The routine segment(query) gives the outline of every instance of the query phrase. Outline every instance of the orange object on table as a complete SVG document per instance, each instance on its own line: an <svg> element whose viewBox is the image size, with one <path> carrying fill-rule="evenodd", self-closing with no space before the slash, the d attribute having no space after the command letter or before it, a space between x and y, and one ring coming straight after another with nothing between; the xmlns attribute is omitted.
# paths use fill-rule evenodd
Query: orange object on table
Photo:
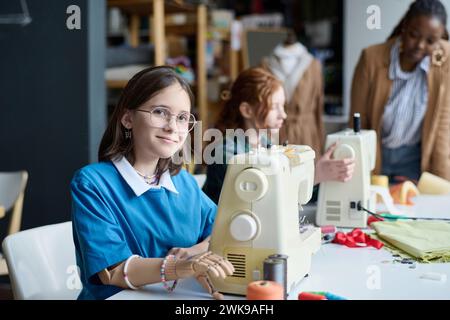
<svg viewBox="0 0 450 320"><path fill-rule="evenodd" d="M259 281L251 282L247 287L247 297L246 295L247 300L284 300L284 291L283 286L273 281L269 281L263 280Z"/></svg>
<svg viewBox="0 0 450 320"><path fill-rule="evenodd" d="M410 181L407 181L390 187L390 192L395 204L406 205L412 206L414 204L411 199L412 198L420 194L420 193L416 186Z"/></svg>

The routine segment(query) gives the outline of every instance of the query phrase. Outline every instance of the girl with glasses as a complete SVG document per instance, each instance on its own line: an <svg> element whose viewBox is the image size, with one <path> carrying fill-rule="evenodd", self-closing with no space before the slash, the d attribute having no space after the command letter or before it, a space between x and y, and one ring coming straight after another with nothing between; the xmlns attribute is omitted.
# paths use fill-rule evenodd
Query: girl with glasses
<svg viewBox="0 0 450 320"><path fill-rule="evenodd" d="M108 124L99 148L99 162L80 169L75 175L71 184L73 204L72 214L77 263L80 269L83 289L78 299L105 299L125 288L136 289L143 285L160 282L170 291L174 289L178 279L194 276L213 294L212 286L208 286L207 276L226 278L234 272L233 266L223 258L207 251L217 207L199 188L194 178L181 168L182 164L173 160L173 156L180 152L189 132L195 124L195 119L190 112L193 98L189 85L170 67L155 67L143 70L134 76L126 86Z"/></svg>

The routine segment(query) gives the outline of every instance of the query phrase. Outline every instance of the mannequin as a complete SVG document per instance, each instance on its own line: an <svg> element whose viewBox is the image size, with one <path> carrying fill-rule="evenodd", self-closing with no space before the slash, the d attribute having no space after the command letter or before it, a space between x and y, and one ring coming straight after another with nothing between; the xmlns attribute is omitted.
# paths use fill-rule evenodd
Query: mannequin
<svg viewBox="0 0 450 320"><path fill-rule="evenodd" d="M322 120L324 94L323 91L323 85L322 68L320 62L311 55L306 48L298 41L294 32L290 30L284 43L277 46L271 55L263 61L263 67L267 69L282 81L286 94L287 100L286 111L288 116L285 124L280 133L281 141L287 140L293 144L303 144L311 146L316 153L316 160L322 153L324 138L324 130Z"/></svg>

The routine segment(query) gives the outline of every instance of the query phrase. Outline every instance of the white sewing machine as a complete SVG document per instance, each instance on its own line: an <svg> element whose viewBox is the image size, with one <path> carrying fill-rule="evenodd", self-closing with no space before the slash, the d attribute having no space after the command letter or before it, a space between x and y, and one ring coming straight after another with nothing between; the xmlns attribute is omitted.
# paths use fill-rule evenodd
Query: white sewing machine
<svg viewBox="0 0 450 320"><path fill-rule="evenodd" d="M367 213L362 210L358 210L358 202L366 209L374 212L376 204L376 195L370 191L371 179L371 171L375 168L376 150L376 132L372 130L360 130L358 125L356 130L349 129L336 133L327 136L326 149L338 140L339 145L333 154L333 159L355 158L355 169L352 179L346 183L330 181L321 183L319 188L318 207L316 217L316 224L320 226L331 225L342 227L363 228L367 227Z"/></svg>
<svg viewBox="0 0 450 320"><path fill-rule="evenodd" d="M259 149L233 157L229 163L222 190L210 245L210 250L228 259L235 266L235 273L224 280L212 279L214 285L220 292L245 295L247 286L250 282L263 279L263 262L271 254L283 254L288 256L287 265L287 292L309 272L312 254L319 250L321 242L321 230L310 225L300 233L299 206L307 203L311 198L314 180L314 152L309 146L274 146L269 149Z"/></svg>

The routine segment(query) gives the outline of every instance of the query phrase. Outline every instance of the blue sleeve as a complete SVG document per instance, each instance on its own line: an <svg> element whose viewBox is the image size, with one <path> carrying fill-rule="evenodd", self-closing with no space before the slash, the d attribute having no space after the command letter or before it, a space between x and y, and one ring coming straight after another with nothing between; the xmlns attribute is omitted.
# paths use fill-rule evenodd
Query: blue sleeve
<svg viewBox="0 0 450 320"><path fill-rule="evenodd" d="M211 235L216 215L217 211L217 206L204 192L200 190L200 196L202 216L204 223L203 231L200 238L198 242L202 241L206 238Z"/></svg>
<svg viewBox="0 0 450 320"><path fill-rule="evenodd" d="M125 260L133 254L127 244L122 230L118 224L108 204L104 199L98 189L94 186L85 181L73 181L71 185L72 203L72 216L74 231L74 240L78 245L77 249L82 261L82 265L80 267L85 274L86 279L93 282L92 277L102 270Z"/></svg>

